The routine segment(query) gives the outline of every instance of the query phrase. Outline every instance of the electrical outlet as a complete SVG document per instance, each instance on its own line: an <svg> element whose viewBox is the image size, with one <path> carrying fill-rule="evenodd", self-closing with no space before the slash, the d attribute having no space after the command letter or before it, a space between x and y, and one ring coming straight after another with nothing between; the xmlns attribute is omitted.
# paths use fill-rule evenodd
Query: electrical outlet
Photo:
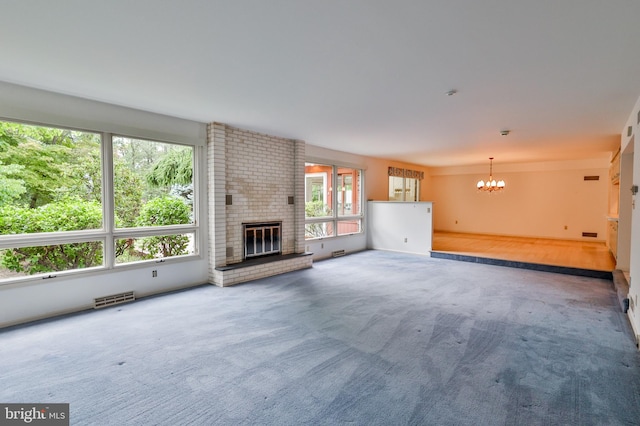
<svg viewBox="0 0 640 426"><path fill-rule="evenodd" d="M407 243L408 239L406 238L404 238L404 243Z"/></svg>
<svg viewBox="0 0 640 426"><path fill-rule="evenodd" d="M153 270L152 273L152 277L157 277L157 270Z"/></svg>
<svg viewBox="0 0 640 426"><path fill-rule="evenodd" d="M564 230L568 230L568 226L566 224L564 227Z"/></svg>

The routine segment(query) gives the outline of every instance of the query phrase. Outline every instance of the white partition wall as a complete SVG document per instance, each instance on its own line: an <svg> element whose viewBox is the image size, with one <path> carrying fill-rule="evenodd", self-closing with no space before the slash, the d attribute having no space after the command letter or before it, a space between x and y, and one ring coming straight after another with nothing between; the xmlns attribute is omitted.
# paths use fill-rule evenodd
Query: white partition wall
<svg viewBox="0 0 640 426"><path fill-rule="evenodd" d="M368 201L367 224L368 248L429 255L432 248L432 228L433 202L394 202Z"/></svg>

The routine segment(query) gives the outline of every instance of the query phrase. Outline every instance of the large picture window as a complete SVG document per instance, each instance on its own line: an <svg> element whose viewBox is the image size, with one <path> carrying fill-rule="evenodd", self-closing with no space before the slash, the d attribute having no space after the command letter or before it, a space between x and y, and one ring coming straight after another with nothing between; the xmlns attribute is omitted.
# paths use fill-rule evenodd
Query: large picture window
<svg viewBox="0 0 640 426"><path fill-rule="evenodd" d="M153 141L114 136L113 141L114 205L116 229L159 227L182 225L194 225L194 199L193 170L194 148L192 147ZM115 244L115 255L117 264L153 259L159 259L195 253L194 232L165 234L161 235L155 232L139 232L126 238L117 238ZM117 235L123 235L123 231L117 231ZM193 230L185 227L186 232Z"/></svg>
<svg viewBox="0 0 640 426"><path fill-rule="evenodd" d="M92 268L108 268L122 264L198 253L195 243L197 233L194 206L194 147L136 139L95 132L0 121L0 282L30 275L54 277L56 273Z"/></svg>
<svg viewBox="0 0 640 426"><path fill-rule="evenodd" d="M362 226L362 195L362 172L358 169L322 164L306 163L305 168L305 239L313 239L352 234L361 232Z"/></svg>

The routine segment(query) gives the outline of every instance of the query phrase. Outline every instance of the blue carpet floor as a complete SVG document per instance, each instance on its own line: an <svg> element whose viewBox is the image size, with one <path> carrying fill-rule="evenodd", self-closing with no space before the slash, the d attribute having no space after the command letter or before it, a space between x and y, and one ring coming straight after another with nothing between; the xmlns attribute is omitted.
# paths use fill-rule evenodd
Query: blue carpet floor
<svg viewBox="0 0 640 426"><path fill-rule="evenodd" d="M71 425L471 425L640 425L640 357L611 282L607 280L376 251L368 251L316 263L313 268L223 289L208 285L101 310L0 330L0 402L70 402Z"/></svg>

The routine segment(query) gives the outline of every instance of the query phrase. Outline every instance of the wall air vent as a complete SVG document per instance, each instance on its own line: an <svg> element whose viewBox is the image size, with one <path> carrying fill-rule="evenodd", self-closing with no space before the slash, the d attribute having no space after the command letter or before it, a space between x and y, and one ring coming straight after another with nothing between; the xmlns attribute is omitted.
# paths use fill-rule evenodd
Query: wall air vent
<svg viewBox="0 0 640 426"><path fill-rule="evenodd" d="M595 175L597 176L584 176L584 181L597 181L599 180L599 176Z"/></svg>
<svg viewBox="0 0 640 426"><path fill-rule="evenodd" d="M582 232L582 237L590 237L597 238L597 233L593 232Z"/></svg>
<svg viewBox="0 0 640 426"><path fill-rule="evenodd" d="M133 301L135 300L134 291L127 292L108 296L101 297L94 299L94 309L97 309L115 305Z"/></svg>
<svg viewBox="0 0 640 426"><path fill-rule="evenodd" d="M340 257L345 255L345 250L343 249L341 250L337 250L332 252L332 257L337 258L335 257Z"/></svg>

